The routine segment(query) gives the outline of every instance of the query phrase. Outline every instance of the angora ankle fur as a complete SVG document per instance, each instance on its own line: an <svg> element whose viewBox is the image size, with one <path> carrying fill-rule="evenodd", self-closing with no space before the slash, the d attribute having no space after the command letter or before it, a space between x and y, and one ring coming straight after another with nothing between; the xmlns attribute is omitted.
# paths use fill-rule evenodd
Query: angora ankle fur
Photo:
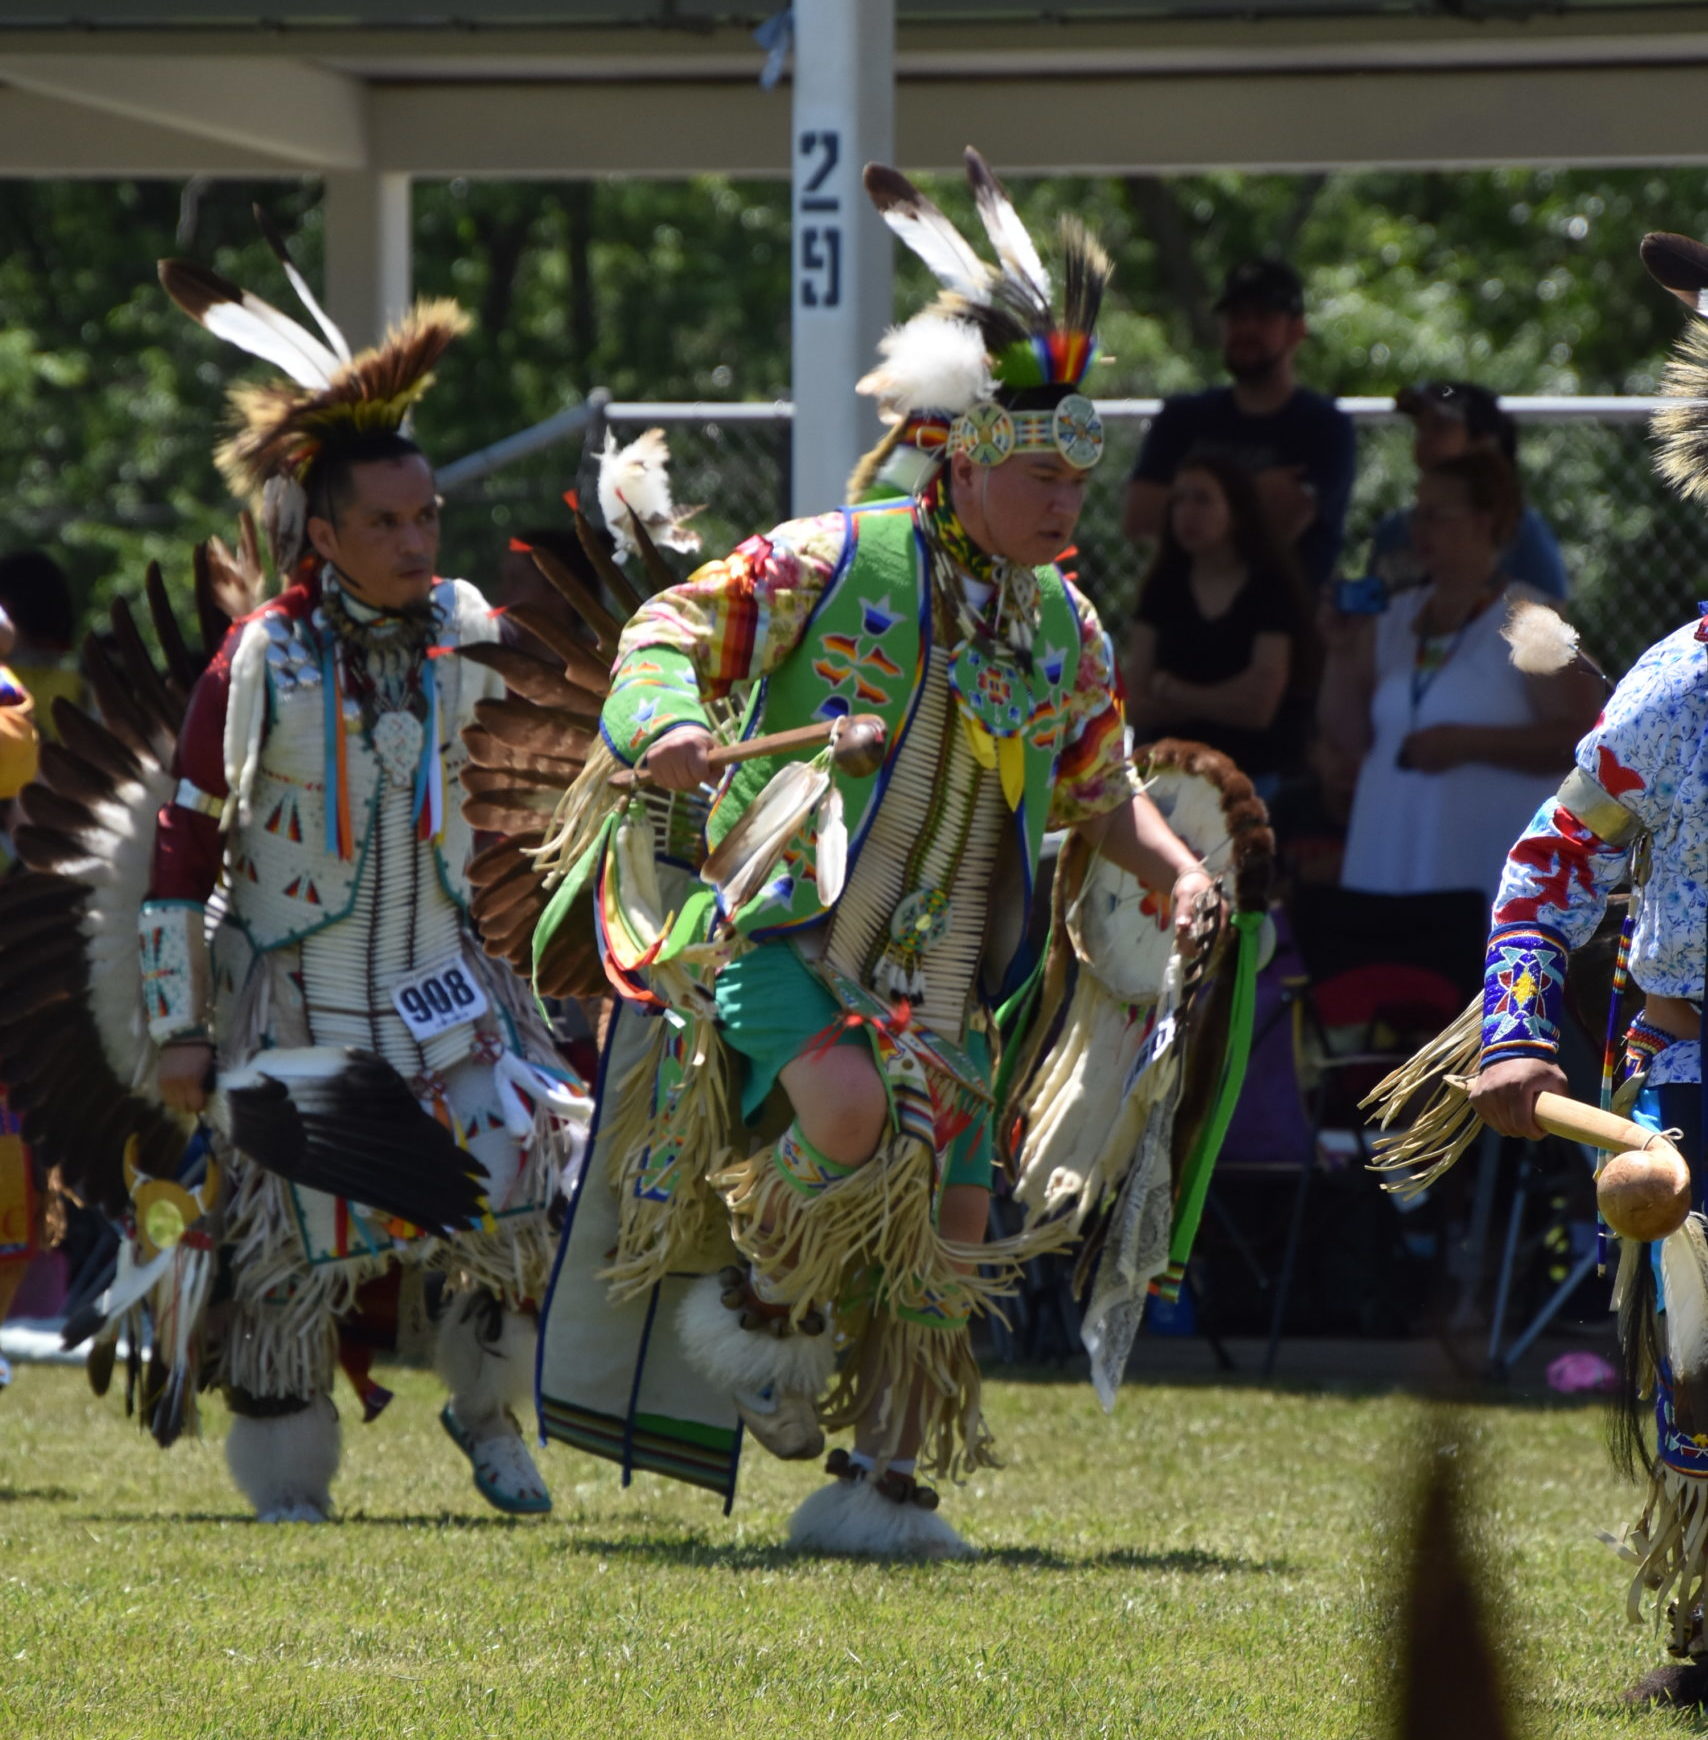
<svg viewBox="0 0 1708 1740"><path fill-rule="evenodd" d="M506 1412L524 1420L532 1415L537 1329L534 1318L520 1313L495 1310L495 1303L488 1295L472 1294L450 1299L439 1328L435 1352L435 1369L450 1393L450 1404L457 1421L475 1442L511 1431Z"/></svg>
<svg viewBox="0 0 1708 1740"><path fill-rule="evenodd" d="M866 1480L838 1479L810 1495L789 1520L789 1545L799 1551L893 1559L971 1559L979 1553L937 1512L908 1503L899 1504L881 1494Z"/></svg>
<svg viewBox="0 0 1708 1740"><path fill-rule="evenodd" d="M755 1392L773 1384L781 1391L815 1396L827 1385L834 1369L834 1349L829 1331L812 1336L795 1333L780 1338L742 1328L737 1314L722 1304L722 1284L716 1274L700 1277L684 1293L677 1311L676 1326L683 1353L710 1382L733 1393Z"/></svg>
<svg viewBox="0 0 1708 1740"><path fill-rule="evenodd" d="M304 1409L286 1415L264 1418L233 1416L226 1441L226 1459L234 1481L254 1509L259 1520L324 1520L331 1512L330 1486L340 1462L341 1438L338 1416L329 1396L316 1395Z"/></svg>

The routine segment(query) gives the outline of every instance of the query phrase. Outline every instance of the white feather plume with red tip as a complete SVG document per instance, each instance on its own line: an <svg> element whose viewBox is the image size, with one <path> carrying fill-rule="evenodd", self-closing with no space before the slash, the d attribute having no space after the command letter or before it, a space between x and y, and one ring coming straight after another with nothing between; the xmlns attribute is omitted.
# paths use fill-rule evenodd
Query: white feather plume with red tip
<svg viewBox="0 0 1708 1740"><path fill-rule="evenodd" d="M668 472L669 449L662 428L651 428L625 447L618 448L614 433L607 431L599 466L598 497L605 524L614 541L616 558L623 560L637 547L632 526L637 519L655 545L685 553L698 551L702 539L686 523L700 508L679 509L672 503Z"/></svg>

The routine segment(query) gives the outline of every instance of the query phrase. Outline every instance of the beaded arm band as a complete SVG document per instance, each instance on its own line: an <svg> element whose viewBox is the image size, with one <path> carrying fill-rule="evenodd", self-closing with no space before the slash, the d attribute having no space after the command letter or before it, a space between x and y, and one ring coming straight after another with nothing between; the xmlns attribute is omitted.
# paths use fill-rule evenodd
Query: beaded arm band
<svg viewBox="0 0 1708 1740"><path fill-rule="evenodd" d="M138 915L138 937L145 1010L150 1036L156 1044L206 1037L211 985L205 935L205 910L197 901L145 901Z"/></svg>
<svg viewBox="0 0 1708 1740"><path fill-rule="evenodd" d="M1549 927L1531 923L1497 925L1491 935L1485 960L1481 1058L1483 1065L1520 1057L1554 1058L1559 1049L1568 953L1563 937Z"/></svg>

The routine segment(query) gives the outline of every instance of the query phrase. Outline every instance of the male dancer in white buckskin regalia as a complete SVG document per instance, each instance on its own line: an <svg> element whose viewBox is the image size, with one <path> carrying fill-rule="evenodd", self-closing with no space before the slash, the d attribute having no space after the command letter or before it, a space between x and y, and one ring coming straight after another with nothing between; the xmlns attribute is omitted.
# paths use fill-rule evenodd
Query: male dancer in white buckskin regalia
<svg viewBox="0 0 1708 1740"><path fill-rule="evenodd" d="M246 493L263 493L284 592L235 626L189 698L139 924L149 1035L159 1050L159 1097L181 1115L209 1111L209 1088L268 1074L290 1081L307 1113L322 1071L352 1089L321 1109L332 1145L404 1110L395 1138L402 1166L431 1139L454 1138L485 1201L473 1220L433 1236L350 1195L300 1187L215 1140L227 1176L219 1237L231 1252L234 1298L214 1311L213 1370L235 1414L226 1449L233 1474L263 1521L327 1518L340 1438L332 1391L339 1321L361 1286L400 1259L444 1271L448 1285L436 1362L451 1396L441 1416L489 1503L516 1514L548 1511L551 1501L518 1432L514 1408L531 1389L534 1308L546 1274L548 1210L585 1112L520 981L483 955L466 918L472 831L461 814L462 732L479 700L503 695L502 680L470 659L437 655L497 639L497 624L475 587L435 576L440 521L432 468L401 427L436 358L465 323L453 304L420 304L379 349L352 359L331 330L325 346L293 322L293 380L234 393L241 426L219 455L227 477ZM167 262L162 278L178 303L212 330L279 361L278 314L264 330L249 318L255 300L182 262ZM374 1080L409 1090L385 1110L346 1074L351 1047Z"/></svg>

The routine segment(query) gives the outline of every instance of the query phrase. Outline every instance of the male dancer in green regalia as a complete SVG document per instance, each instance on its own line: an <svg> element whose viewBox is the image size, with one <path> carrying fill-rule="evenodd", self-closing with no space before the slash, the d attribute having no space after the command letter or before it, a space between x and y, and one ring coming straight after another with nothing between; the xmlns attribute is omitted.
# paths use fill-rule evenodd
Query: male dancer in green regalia
<svg viewBox="0 0 1708 1740"><path fill-rule="evenodd" d="M966 1326L1020 1251L984 1245L992 1169L994 1011L1029 975L1026 917L1045 830L1071 828L1156 893L1159 924L1184 928L1214 900L1212 878L1147 798L1127 757L1109 643L1092 607L1054 564L1073 536L1103 432L1082 385L1108 260L1077 224L1063 226L1065 298L1058 314L1044 266L983 160L969 152L969 174L1002 262L995 270L895 171L868 170L868 188L893 227L935 266L948 289L933 315L891 343L883 390L910 442L935 419L937 456L913 497L788 522L649 600L625 627L596 755L558 813L557 861L569 871L545 928L590 895L625 1022L655 1009L656 1043L621 1081L607 1072L597 1155L624 1205L610 1277L629 1292L695 1270L673 1324L683 1352L778 1455L817 1456L825 1427L853 1426L854 1450L831 1453L832 1481L797 1512L790 1535L802 1547L955 1556L970 1552L915 1477L918 1466L948 1474L993 1460ZM634 767L663 792L692 795L713 782L718 744L873 714L886 729L882 766L862 776L811 750L743 761L711 804L704 884L665 919L633 836L638 805L614 811L610 775ZM595 1448L588 1421L558 1430L546 1375L546 1430Z"/></svg>

